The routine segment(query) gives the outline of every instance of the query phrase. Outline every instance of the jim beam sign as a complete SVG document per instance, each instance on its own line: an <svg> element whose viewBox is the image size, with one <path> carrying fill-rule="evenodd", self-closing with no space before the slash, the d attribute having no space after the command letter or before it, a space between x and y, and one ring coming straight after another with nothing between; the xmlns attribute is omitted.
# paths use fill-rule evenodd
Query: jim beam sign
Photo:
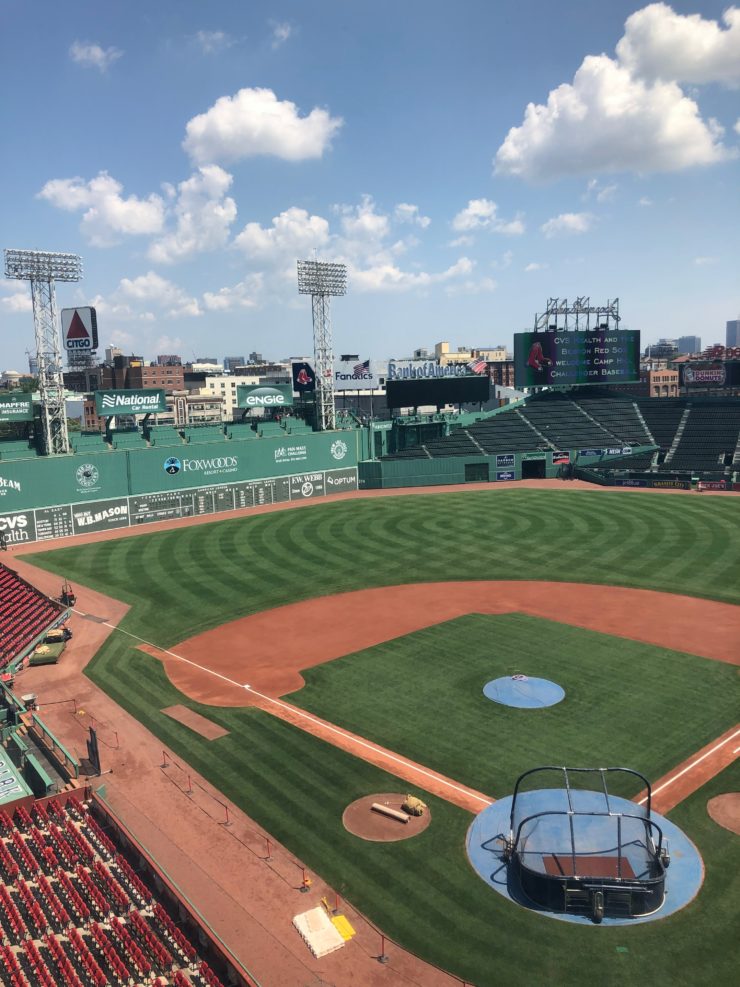
<svg viewBox="0 0 740 987"><path fill-rule="evenodd" d="M103 417L123 415L135 415L166 411L167 409L164 389L123 389L111 391L100 390L95 392L96 411L98 415Z"/></svg>
<svg viewBox="0 0 740 987"><path fill-rule="evenodd" d="M92 352L98 348L98 335L96 311L94 307L82 307L80 308L69 308L61 310L61 324L65 350L70 353L79 352Z"/></svg>

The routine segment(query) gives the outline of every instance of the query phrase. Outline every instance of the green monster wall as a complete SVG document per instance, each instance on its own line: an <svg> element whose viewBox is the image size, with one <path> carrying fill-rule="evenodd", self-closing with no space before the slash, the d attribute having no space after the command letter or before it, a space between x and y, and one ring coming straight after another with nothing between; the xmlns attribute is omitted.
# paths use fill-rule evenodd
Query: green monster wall
<svg viewBox="0 0 740 987"><path fill-rule="evenodd" d="M229 440L208 443L0 462L0 534L9 544L43 540L173 518L207 514L293 500L301 500L357 489L357 464L361 437L358 431L277 436L248 442Z"/></svg>

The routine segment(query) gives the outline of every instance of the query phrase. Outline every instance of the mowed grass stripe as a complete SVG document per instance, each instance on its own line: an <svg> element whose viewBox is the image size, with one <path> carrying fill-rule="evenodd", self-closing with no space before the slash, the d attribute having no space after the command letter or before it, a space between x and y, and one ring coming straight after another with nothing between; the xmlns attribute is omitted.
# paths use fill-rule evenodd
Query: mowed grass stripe
<svg viewBox="0 0 740 987"><path fill-rule="evenodd" d="M498 577L612 583L739 601L738 581L726 578L738 561L738 511L735 501L646 495L518 490L337 502L284 513L242 518L43 554L44 567L134 604L124 626L156 644L169 646L198 630L256 611L315 596L395 583ZM114 633L90 666L91 677L155 733L174 754L196 768L394 938L421 955L478 985L580 983L586 978L605 985L646 980L658 986L700 982L730 983L731 889L725 879L715 881L716 896L702 894L695 904L667 922L617 932L630 953L616 955L612 933L553 922L502 901L472 872L462 851L470 815L422 792L433 813L433 825L419 838L385 846L358 841L341 827L341 809L355 797L377 791L404 790L397 779L258 710L203 708L175 691L157 661L131 647L129 639ZM610 664L595 648L570 692L581 729L561 736L563 751L584 763L593 751L602 753L613 725L606 710L591 709L588 697ZM514 761L550 760L548 746L536 730L518 735L516 719L497 718L496 730L481 743L482 775L499 771L505 791ZM431 751L437 735L450 763L464 771L468 750L432 693L416 731L421 753ZM656 764L673 765L674 747L688 746L707 722L684 716L677 698L669 712L654 704L650 716L669 725L651 745ZM229 736L210 743L159 712L180 701L229 729ZM709 880L734 860L721 840L706 839L702 802L689 819L700 835ZM538 629L520 627L512 645L532 663L548 659L548 642ZM699 687L694 702L711 717L722 718L728 687L706 697ZM466 718L465 694L480 685L470 669L468 681L458 672L459 696L450 707L455 717ZM184 581L219 587L199 606L177 588ZM665 703L685 681L680 658L670 663ZM629 733L629 743L645 746L653 728L644 716ZM491 634L484 623L469 635L485 643ZM647 674L644 685L660 697L661 683ZM296 546L308 545L309 562L295 559ZM416 693L399 714L420 703ZM704 558L708 542L716 557ZM382 730L395 727L387 715ZM373 690L372 674L363 688Z"/></svg>

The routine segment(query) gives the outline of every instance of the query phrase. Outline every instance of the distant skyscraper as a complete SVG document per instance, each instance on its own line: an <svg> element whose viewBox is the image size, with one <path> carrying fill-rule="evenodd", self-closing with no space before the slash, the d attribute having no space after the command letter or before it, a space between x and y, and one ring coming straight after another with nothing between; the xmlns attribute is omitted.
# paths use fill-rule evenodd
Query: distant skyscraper
<svg viewBox="0 0 740 987"><path fill-rule="evenodd" d="M677 339L676 341L679 354L691 354L701 352L701 338L697 336L685 336Z"/></svg>
<svg viewBox="0 0 740 987"><path fill-rule="evenodd" d="M162 354L157 356L157 365L162 366L178 366L182 365L182 360L180 356L175 354Z"/></svg>
<svg viewBox="0 0 740 987"><path fill-rule="evenodd" d="M732 321L727 321L726 326L726 347L736 347L740 346L740 318Z"/></svg>
<svg viewBox="0 0 740 987"><path fill-rule="evenodd" d="M223 362L224 370L226 371L233 372L237 366L245 366L246 362L244 356L225 356Z"/></svg>
<svg viewBox="0 0 740 987"><path fill-rule="evenodd" d="M32 356L29 352L28 357L28 362L29 374L34 377L38 375L38 360L36 356Z"/></svg>

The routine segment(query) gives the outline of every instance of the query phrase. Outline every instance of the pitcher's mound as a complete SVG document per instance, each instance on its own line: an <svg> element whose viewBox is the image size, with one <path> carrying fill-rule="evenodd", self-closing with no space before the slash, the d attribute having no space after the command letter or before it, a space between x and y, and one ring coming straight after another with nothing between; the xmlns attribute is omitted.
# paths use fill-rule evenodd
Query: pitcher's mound
<svg viewBox="0 0 740 987"><path fill-rule="evenodd" d="M354 835L369 841L380 842L389 842L407 839L417 835L427 828L431 821L430 809L426 808L422 816L409 816L406 823L379 813L370 807L375 803L397 811L403 811L401 807L408 793L380 793L366 796L350 804L343 813L342 821L345 828Z"/></svg>
<svg viewBox="0 0 740 987"><path fill-rule="evenodd" d="M709 800L707 804L707 811L711 818L719 825L735 833L740 835L740 793L734 792L719 795Z"/></svg>

